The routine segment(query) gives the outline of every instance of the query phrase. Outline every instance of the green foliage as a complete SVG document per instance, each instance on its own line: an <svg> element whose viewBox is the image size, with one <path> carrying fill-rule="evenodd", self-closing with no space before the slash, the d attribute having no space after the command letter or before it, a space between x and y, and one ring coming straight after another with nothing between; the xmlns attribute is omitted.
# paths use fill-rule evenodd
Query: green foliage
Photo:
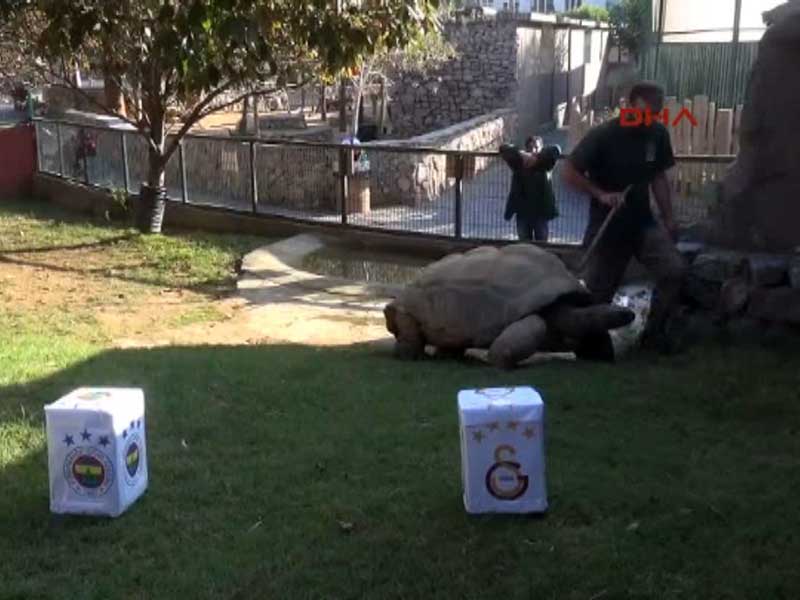
<svg viewBox="0 0 800 600"><path fill-rule="evenodd" d="M358 66L362 59L384 49L403 47L423 32L437 28L439 0L383 0L379 2L349 3L339 12L329 0L302 2L295 0L61 0L0 0L0 16L32 24L26 35L19 35L22 52L38 62L50 77L69 81L67 65L79 64L104 75L106 82L119 88L130 114L120 116L136 126L149 143L150 156L147 183L151 186L163 186L165 166L183 136L199 120L220 108L219 104L236 104L246 93L275 91L288 82L335 75ZM166 143L168 107L181 107L181 126Z"/></svg>
<svg viewBox="0 0 800 600"><path fill-rule="evenodd" d="M606 22L609 21L609 12L606 8L588 5L583 5L578 8L565 13L566 16L573 18Z"/></svg>
<svg viewBox="0 0 800 600"><path fill-rule="evenodd" d="M650 40L652 33L652 0L622 0L609 8L609 19L617 43L638 58Z"/></svg>

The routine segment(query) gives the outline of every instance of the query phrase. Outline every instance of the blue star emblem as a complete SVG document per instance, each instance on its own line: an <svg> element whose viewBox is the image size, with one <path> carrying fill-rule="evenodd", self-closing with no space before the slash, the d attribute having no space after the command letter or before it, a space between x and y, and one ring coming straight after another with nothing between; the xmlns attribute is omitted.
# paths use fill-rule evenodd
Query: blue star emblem
<svg viewBox="0 0 800 600"><path fill-rule="evenodd" d="M108 436L100 436L99 440L99 444L104 447L110 444Z"/></svg>
<svg viewBox="0 0 800 600"><path fill-rule="evenodd" d="M72 435L66 434L64 440L63 440L66 445L69 446L74 444L74 440Z"/></svg>
<svg viewBox="0 0 800 600"><path fill-rule="evenodd" d="M81 435L82 440L86 441L90 440L91 436L91 435L86 428L85 428Z"/></svg>

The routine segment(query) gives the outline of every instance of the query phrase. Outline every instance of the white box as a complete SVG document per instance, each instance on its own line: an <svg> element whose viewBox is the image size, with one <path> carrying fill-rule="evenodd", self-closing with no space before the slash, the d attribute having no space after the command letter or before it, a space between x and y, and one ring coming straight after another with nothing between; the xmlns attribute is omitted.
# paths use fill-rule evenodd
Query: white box
<svg viewBox="0 0 800 600"><path fill-rule="evenodd" d="M548 506L546 492L544 444L544 404L538 392L529 387L493 388L460 391L458 396L462 465L462 476L465 509L470 513L520 513L545 512Z"/></svg>
<svg viewBox="0 0 800 600"><path fill-rule="evenodd" d="M55 513L119 516L146 490L148 481L145 427L144 395L142 389L112 388L80 388L45 407L49 469L50 509Z"/></svg>

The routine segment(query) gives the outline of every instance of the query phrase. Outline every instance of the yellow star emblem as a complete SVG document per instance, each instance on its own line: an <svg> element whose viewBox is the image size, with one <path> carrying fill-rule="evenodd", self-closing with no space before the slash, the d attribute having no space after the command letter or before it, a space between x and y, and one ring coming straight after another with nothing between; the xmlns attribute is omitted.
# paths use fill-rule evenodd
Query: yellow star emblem
<svg viewBox="0 0 800 600"><path fill-rule="evenodd" d="M516 431L519 424L519 422L517 421L512 421L508 422L507 426L509 430Z"/></svg>
<svg viewBox="0 0 800 600"><path fill-rule="evenodd" d="M500 427L500 423L498 422L493 422L488 424L488 429L491 431L497 431Z"/></svg>
<svg viewBox="0 0 800 600"><path fill-rule="evenodd" d="M535 431L532 427L528 426L523 432L523 434L526 438L530 439L534 437L535 437Z"/></svg>
<svg viewBox="0 0 800 600"><path fill-rule="evenodd" d="M484 433L480 430L478 430L472 432L473 438L476 442L480 444L482 440L486 437Z"/></svg>

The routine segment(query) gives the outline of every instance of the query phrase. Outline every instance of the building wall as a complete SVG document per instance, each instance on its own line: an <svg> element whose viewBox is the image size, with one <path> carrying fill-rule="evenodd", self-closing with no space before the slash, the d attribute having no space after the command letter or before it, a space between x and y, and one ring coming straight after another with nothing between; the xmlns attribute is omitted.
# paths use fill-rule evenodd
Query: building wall
<svg viewBox="0 0 800 600"><path fill-rule="evenodd" d="M711 2L700 2L696 0L665 0L664 21L664 42L679 42L683 43L698 42L732 42L736 0L715 0ZM742 0L740 26L740 41L759 41L765 29L761 14L784 2L784 0ZM661 0L654 0L654 14L656 14ZM682 33L697 30L704 30L699 33Z"/></svg>
<svg viewBox="0 0 800 600"><path fill-rule="evenodd" d="M455 180L447 175L447 158L444 154L380 152L380 147L386 143L376 142L369 146L375 150L368 150L370 161L370 190L372 206L403 205L419 207L438 200L452 188ZM504 142L512 138L518 129L516 113L510 109L503 109L439 130L399 142L388 142L388 144L449 150L482 151L495 149ZM481 173L496 163L485 157L475 158L470 170L473 176Z"/></svg>
<svg viewBox="0 0 800 600"><path fill-rule="evenodd" d="M490 19L446 26L445 35L454 46L459 56L429 73L396 73L391 91L390 114L394 137L405 138L442 128L504 108L515 108L519 116L520 127L528 133L553 120L556 107L565 106L570 99L591 95L596 89L604 61L608 33L577 26L570 27L548 23Z"/></svg>
<svg viewBox="0 0 800 600"><path fill-rule="evenodd" d="M36 150L34 127L26 124L0 129L0 156L3 156L3 166L0 170L0 195L8 198L27 193L31 186L36 163Z"/></svg>

